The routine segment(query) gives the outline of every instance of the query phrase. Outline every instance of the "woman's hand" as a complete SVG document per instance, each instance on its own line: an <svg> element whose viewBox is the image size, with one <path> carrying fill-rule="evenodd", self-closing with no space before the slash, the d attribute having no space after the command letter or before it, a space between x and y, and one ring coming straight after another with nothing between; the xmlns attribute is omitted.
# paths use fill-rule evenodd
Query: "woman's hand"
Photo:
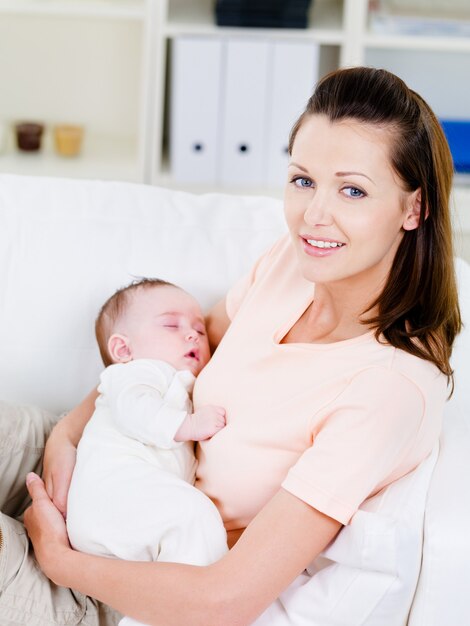
<svg viewBox="0 0 470 626"><path fill-rule="evenodd" d="M76 460L76 448L67 435L61 428L60 422L53 430L47 442L44 455L44 462L43 477L47 493L57 509L66 517L68 492Z"/></svg>
<svg viewBox="0 0 470 626"><path fill-rule="evenodd" d="M57 566L61 563L63 554L70 549L64 518L61 513L55 506L47 494L43 481L34 472L27 475L26 482L28 490L32 499L32 503L25 512L24 521L28 534L33 544L36 557L41 568L50 579L55 581Z"/></svg>

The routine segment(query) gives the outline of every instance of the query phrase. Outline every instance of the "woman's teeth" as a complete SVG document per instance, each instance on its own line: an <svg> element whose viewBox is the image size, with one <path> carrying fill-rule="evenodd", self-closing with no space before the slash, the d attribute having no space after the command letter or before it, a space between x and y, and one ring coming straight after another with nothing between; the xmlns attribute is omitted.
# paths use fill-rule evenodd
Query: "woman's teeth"
<svg viewBox="0 0 470 626"><path fill-rule="evenodd" d="M340 247L346 244L335 242L319 241L311 239L307 239L307 241L311 246L321 248L333 248Z"/></svg>

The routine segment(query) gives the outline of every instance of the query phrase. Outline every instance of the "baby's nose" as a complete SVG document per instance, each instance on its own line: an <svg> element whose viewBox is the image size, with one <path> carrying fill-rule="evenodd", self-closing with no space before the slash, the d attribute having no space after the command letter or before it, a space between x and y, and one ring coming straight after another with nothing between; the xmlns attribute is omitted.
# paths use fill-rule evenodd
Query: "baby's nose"
<svg viewBox="0 0 470 626"><path fill-rule="evenodd" d="M186 340L189 341L197 341L198 339L198 332L192 329L186 334Z"/></svg>

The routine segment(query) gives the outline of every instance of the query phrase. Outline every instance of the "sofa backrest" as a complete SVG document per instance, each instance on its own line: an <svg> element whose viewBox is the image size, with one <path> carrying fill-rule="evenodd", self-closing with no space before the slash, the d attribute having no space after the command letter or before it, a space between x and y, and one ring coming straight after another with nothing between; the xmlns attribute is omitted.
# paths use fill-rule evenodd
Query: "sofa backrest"
<svg viewBox="0 0 470 626"><path fill-rule="evenodd" d="M206 310L222 297L228 288L285 229L281 201L272 198L231 196L222 194L195 195L135 184L26 177L2 175L0 181L0 399L9 402L38 405L58 413L73 407L97 382L102 366L94 339L94 321L101 304L118 288L127 284L136 277L155 276L177 283L197 297Z"/></svg>

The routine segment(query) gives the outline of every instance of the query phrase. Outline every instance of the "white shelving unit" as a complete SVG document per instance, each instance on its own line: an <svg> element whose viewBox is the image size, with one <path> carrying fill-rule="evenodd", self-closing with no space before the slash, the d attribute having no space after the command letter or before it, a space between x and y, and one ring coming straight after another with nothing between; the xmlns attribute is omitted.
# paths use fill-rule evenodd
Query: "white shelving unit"
<svg viewBox="0 0 470 626"><path fill-rule="evenodd" d="M320 45L320 55L325 57L324 69L368 63L377 59L395 71L399 59L406 53L406 71L413 72L411 60L436 51L441 59L451 54L470 70L470 39L463 37L410 36L373 33L369 27L369 0L313 0L307 29L248 29L216 26L213 0L0 0L0 79L4 87L0 104L0 121L7 124L27 118L43 120L50 129L55 122L83 123L86 128L83 155L72 160L55 155L50 132L46 134L43 150L38 154L23 154L16 150L11 135L6 151L0 154L0 171L140 181L152 184L175 186L165 160L165 144L171 48L173 38L184 35L224 38L236 36L315 42ZM470 185L460 178L455 187L454 200L458 214L455 224L470 235ZM460 100L465 111L470 110L470 86L463 76L454 80L461 90L461 97L451 97L452 104ZM192 188L196 191L221 191L280 195L279 190L265 189ZM440 82L433 72L432 81L438 90Z"/></svg>

